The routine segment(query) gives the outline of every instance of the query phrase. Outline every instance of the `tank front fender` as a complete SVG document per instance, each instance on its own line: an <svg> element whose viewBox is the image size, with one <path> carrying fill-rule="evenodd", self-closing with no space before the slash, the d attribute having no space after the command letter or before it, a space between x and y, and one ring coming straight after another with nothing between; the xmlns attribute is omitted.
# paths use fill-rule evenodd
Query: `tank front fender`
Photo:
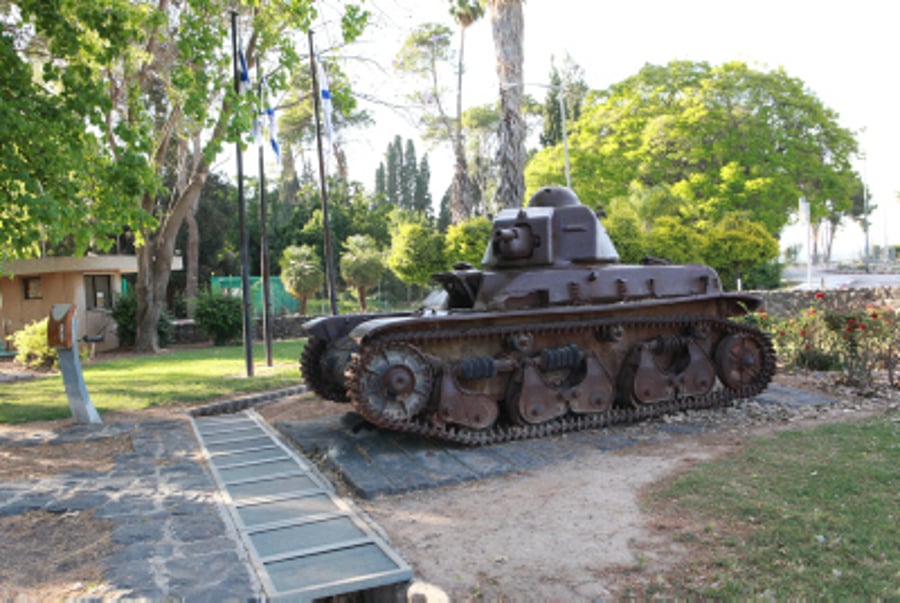
<svg viewBox="0 0 900 603"><path fill-rule="evenodd" d="M335 341L347 335L359 324L375 318L398 316L405 316L410 313L380 313L376 314L356 314L318 317L305 322L302 327L302 335L307 337L312 336L327 342Z"/></svg>

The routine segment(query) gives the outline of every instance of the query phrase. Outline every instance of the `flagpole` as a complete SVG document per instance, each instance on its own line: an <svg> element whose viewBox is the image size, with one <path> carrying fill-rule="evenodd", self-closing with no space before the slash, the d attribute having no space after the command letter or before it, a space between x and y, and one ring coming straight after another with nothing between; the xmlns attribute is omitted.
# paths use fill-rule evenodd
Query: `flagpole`
<svg viewBox="0 0 900 603"><path fill-rule="evenodd" d="M267 218L266 185L264 165L264 145L257 141L259 161L258 165L259 177L260 225L260 253L263 296L263 305L262 322L266 360L266 366L273 367L273 353L272 349L273 341L272 306L271 300L269 250L267 236ZM259 110L263 102L263 78L261 68L261 61L257 61L258 89L258 97L260 105L257 110L256 120L259 120Z"/></svg>
<svg viewBox="0 0 900 603"><path fill-rule="evenodd" d="M310 28L308 33L310 60L310 69L312 80L314 103L314 110L319 166L321 198L323 217L324 239L324 249L326 264L327 287L332 315L338 315L338 310L336 299L334 265L332 250L331 233L328 206L325 169L321 131L321 125L319 116L320 106L320 93L315 64L316 58L313 40L313 32Z"/></svg>
<svg viewBox="0 0 900 603"><path fill-rule="evenodd" d="M241 143L240 138L236 144L240 240L242 297L243 311L243 336L247 377L254 377L254 371L252 355L252 337L253 329L249 285L249 240L246 225L246 203L243 187L243 167ZM238 14L236 10L232 10L231 15L234 82L235 92L239 94L241 90L240 84L241 76L241 71L238 66L237 19Z"/></svg>

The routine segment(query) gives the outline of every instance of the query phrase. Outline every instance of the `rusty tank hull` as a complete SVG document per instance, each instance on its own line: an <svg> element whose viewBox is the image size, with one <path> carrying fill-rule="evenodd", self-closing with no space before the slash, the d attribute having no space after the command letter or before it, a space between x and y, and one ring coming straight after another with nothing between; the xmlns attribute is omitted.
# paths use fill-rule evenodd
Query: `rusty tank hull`
<svg viewBox="0 0 900 603"><path fill-rule="evenodd" d="M775 356L770 339L761 331L732 319L758 307L757 297L723 292L715 271L704 265L670 265L654 259L642 265L622 265L598 218L567 189L545 188L534 197L528 207L499 213L481 271L465 265L435 276L447 293L443 308L388 315L354 315L318 318L304 325L309 338L300 363L306 383L320 396L349 404L368 421L380 427L474 445L542 436L645 419L678 410L719 406L762 392L775 372Z"/></svg>

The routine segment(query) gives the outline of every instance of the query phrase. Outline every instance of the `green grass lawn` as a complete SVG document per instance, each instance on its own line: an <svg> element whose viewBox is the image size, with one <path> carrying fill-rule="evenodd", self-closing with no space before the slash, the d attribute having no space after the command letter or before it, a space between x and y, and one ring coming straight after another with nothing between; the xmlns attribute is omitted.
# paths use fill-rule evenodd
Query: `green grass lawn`
<svg viewBox="0 0 900 603"><path fill-rule="evenodd" d="M816 429L788 432L753 441L742 453L705 464L678 478L652 494L653 507L685 525L674 537L688 547L687 558L693 560L665 579L669 586L661 589L666 596L736 600L761 598L779 600L900 600L900 416L893 414L859 422L826 425Z"/></svg>
<svg viewBox="0 0 900 603"><path fill-rule="evenodd" d="M304 344L303 340L275 342L273 346L273 367L266 367L263 346L254 346L254 377L247 379L243 346L211 347L165 351L157 355L136 356L83 364L83 372L87 389L95 406L100 413L112 410L135 410L156 406L204 403L237 395L292 386L300 384L299 357ZM65 418L71 415L61 375L57 373L31 380L0 384L0 423L21 423L30 421Z"/></svg>

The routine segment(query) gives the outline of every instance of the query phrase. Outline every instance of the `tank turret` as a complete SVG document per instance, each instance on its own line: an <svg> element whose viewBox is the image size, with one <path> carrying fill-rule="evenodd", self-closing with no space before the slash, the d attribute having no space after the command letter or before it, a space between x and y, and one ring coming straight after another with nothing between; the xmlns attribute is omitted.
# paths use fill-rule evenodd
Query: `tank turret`
<svg viewBox="0 0 900 603"><path fill-rule="evenodd" d="M673 266L660 261L649 261L642 265L621 265L614 246L596 213L581 203L570 189L562 187L544 187L534 194L527 208L502 210L494 220L492 235L483 259L484 271L463 265L456 270L433 275L448 292L448 309L507 310L629 301L651 298L658 299L721 292L720 280L714 270L704 265Z"/></svg>

